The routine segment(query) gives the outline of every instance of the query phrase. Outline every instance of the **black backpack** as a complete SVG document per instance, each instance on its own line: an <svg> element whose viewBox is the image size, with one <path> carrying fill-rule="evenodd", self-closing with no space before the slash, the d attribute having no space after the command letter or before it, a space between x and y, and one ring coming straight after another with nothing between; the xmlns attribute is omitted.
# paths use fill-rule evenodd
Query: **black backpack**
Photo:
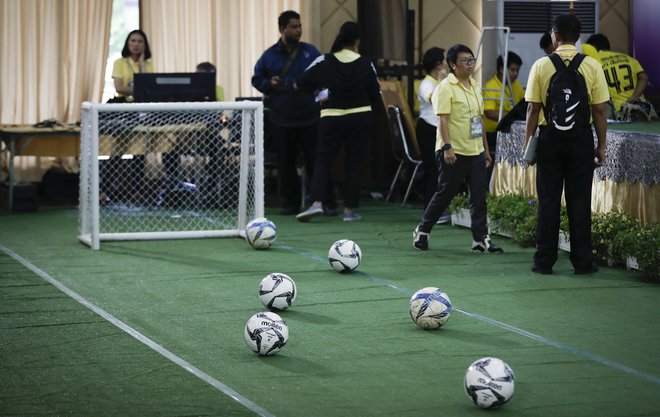
<svg viewBox="0 0 660 417"><path fill-rule="evenodd" d="M553 53L549 57L554 65L556 70L551 79L547 92L544 113L552 137L576 137L590 131L590 107L588 101L588 94L585 79L578 69L586 55L578 53L567 67L557 54Z"/></svg>

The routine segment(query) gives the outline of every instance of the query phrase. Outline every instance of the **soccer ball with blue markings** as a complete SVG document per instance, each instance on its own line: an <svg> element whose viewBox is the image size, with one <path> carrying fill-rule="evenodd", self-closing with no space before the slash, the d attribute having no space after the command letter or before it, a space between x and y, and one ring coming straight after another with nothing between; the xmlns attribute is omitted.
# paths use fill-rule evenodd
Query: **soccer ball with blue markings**
<svg viewBox="0 0 660 417"><path fill-rule="evenodd" d="M270 248L276 239L277 235L277 229L273 222L265 218L256 218L248 223L246 226L245 237L248 242L256 249L265 249Z"/></svg>
<svg viewBox="0 0 660 417"><path fill-rule="evenodd" d="M410 315L413 321L420 327L427 330L440 328L447 322L450 316L452 308L450 300L446 293L435 287L427 287L421 289L414 293L410 300Z"/></svg>
<svg viewBox="0 0 660 417"><path fill-rule="evenodd" d="M264 306L271 310L284 310L290 307L296 299L297 293L295 282L288 275L281 273L271 273L262 280L259 286L259 296L260 300Z"/></svg>
<svg viewBox="0 0 660 417"><path fill-rule="evenodd" d="M359 246L353 240L342 239L333 243L328 252L328 259L330 264L335 271L342 273L348 273L356 269L360 265L362 258L362 252Z"/></svg>
<svg viewBox="0 0 660 417"><path fill-rule="evenodd" d="M500 359L492 357L486 357L477 360L470 365L464 377L464 385L466 393L478 407L486 409L498 407L508 402L512 397L514 393L515 383L515 377L513 371L505 362Z"/></svg>
<svg viewBox="0 0 660 417"><path fill-rule="evenodd" d="M248 321L244 330L244 338L249 348L260 355L274 355L284 347L288 340L289 334L288 327L284 321L278 314L271 312L261 312L253 315Z"/></svg>

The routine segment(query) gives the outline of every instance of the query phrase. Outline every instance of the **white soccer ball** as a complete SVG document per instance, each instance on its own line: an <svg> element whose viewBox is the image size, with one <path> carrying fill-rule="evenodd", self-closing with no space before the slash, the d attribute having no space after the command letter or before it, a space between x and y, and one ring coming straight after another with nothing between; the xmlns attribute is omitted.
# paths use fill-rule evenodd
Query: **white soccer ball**
<svg viewBox="0 0 660 417"><path fill-rule="evenodd" d="M262 280L259 286L259 298L264 306L271 310L284 310L290 307L295 300L297 295L297 291L295 283L288 275L281 273L271 273Z"/></svg>
<svg viewBox="0 0 660 417"><path fill-rule="evenodd" d="M486 357L473 362L469 367L465 375L464 381L464 385L466 393L478 407L486 409L501 406L510 400L514 393L515 381L514 373L508 365L500 359L491 357Z"/></svg>
<svg viewBox="0 0 660 417"><path fill-rule="evenodd" d="M442 327L448 320L450 316L452 308L450 300L446 293L435 287L427 287L421 289L414 293L410 300L410 315L415 324L424 329L436 329Z"/></svg>
<svg viewBox="0 0 660 417"><path fill-rule="evenodd" d="M246 226L246 240L256 249L267 249L273 244L276 239L277 233L277 229L273 222L265 218L256 218L248 223Z"/></svg>
<svg viewBox="0 0 660 417"><path fill-rule="evenodd" d="M278 315L272 312L261 312L252 316L248 321L245 327L244 335L246 343L251 350L261 355L273 355L279 351L287 343L289 334L288 328L283 319Z"/></svg>
<svg viewBox="0 0 660 417"><path fill-rule="evenodd" d="M358 267L362 258L362 253L360 247L353 241L345 239L341 239L333 243L328 252L328 259L333 269L341 273L349 273Z"/></svg>

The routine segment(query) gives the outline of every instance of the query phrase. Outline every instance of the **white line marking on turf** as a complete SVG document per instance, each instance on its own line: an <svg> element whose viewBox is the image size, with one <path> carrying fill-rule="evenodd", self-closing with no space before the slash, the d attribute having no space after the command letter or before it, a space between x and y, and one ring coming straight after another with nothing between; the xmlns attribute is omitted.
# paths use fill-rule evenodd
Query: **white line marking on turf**
<svg viewBox="0 0 660 417"><path fill-rule="evenodd" d="M268 417L273 417L275 416L234 390L178 356L104 310L89 301L54 278L46 272L36 266L29 261L3 245L0 245L0 249L6 254L73 299L152 349L197 377L233 399L248 409L261 416Z"/></svg>
<svg viewBox="0 0 660 417"><path fill-rule="evenodd" d="M651 374L646 373L588 352L582 351L573 347L544 337L508 324L474 313L469 312L452 306L452 309L466 315L487 323L513 332L520 335L545 344L556 347L560 349L606 366L616 369L660 385L660 378ZM415 292L403 287L399 286L387 280L359 271L353 274L362 276L372 281L392 288L406 295L410 296ZM284 244L278 240L278 246L290 251L315 260L319 260L325 263L327 261L315 255Z"/></svg>

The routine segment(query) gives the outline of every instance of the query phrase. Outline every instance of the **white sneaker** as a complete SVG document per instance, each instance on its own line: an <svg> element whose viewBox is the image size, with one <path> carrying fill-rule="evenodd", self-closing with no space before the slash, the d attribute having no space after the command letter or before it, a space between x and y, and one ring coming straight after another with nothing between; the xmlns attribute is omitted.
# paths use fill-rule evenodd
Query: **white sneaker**
<svg viewBox="0 0 660 417"><path fill-rule="evenodd" d="M487 235L480 241L473 241L471 251L474 253L503 253L503 249L493 244L491 239L489 235Z"/></svg>

